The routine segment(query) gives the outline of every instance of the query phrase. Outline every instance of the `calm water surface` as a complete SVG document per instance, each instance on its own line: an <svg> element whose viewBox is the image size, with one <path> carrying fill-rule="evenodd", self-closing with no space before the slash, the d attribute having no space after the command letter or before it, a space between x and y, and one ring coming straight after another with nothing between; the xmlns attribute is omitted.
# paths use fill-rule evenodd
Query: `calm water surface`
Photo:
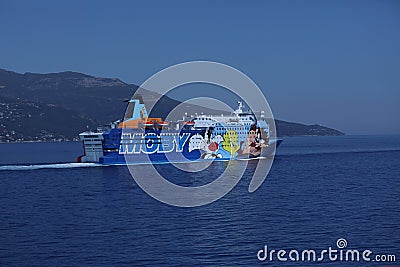
<svg viewBox="0 0 400 267"><path fill-rule="evenodd" d="M247 190L252 174L246 174L232 191L221 199L209 205L196 208L181 208L165 205L151 198L136 185L125 166L102 166L77 168L72 164L81 153L81 144L73 142L53 143L0 144L0 266L190 266L194 265L229 266L252 266L260 264L272 266L374 266L391 265L363 262L281 263L276 259L272 262L259 262L256 253L266 245L271 249L299 250L312 249L319 251L331 247L336 248L336 239L345 238L349 249L372 250L374 254L396 254L398 266L400 257L400 136L344 136L340 137L309 137L285 138L265 183L255 192L250 194ZM208 180L210 175L223 167L224 162L216 162L206 171L184 177L170 165L163 165L162 170L192 186ZM249 173L256 163L250 162Z"/></svg>

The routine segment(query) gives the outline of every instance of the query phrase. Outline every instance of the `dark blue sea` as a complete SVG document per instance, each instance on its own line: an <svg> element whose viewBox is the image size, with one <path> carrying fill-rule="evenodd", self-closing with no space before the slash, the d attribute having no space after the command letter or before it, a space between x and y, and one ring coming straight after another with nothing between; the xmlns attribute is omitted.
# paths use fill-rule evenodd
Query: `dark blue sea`
<svg viewBox="0 0 400 267"><path fill-rule="evenodd" d="M240 266L383 266L400 265L400 136L379 136L299 137L286 138L279 149L270 172L261 187L253 193L247 192L251 176L246 173L237 186L224 197L208 205L194 208L180 208L161 203L147 195L133 180L126 166L94 166L78 167L72 163L82 152L82 145L76 142L0 144L0 266ZM311 250L338 249L336 243L339 238L347 239L347 249L372 250L371 260L376 255L395 255L397 262L352 262L324 260L320 262L294 261L279 261L275 254L272 261L260 261L256 254L267 245L269 250ZM188 184L208 181L210 172L223 166L224 162L215 162L205 171L196 174L196 180L190 175L177 177ZM173 175L178 173L173 165L162 165L162 170ZM253 163L249 163L249 174Z"/></svg>

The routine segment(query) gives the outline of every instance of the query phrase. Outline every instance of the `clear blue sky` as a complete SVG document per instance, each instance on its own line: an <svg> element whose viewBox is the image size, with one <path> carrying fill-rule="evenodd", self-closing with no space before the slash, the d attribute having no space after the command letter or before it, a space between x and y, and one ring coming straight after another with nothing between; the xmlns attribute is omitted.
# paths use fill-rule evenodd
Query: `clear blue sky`
<svg viewBox="0 0 400 267"><path fill-rule="evenodd" d="M265 92L276 118L306 123L317 123L336 128L351 134L400 133L400 1L394 1L182 1L11 1L0 1L0 67L19 72L37 72L42 73L72 70L97 76L116 77L126 82L139 84L156 72L173 64L194 60L208 60L221 62L239 69L251 77Z"/></svg>

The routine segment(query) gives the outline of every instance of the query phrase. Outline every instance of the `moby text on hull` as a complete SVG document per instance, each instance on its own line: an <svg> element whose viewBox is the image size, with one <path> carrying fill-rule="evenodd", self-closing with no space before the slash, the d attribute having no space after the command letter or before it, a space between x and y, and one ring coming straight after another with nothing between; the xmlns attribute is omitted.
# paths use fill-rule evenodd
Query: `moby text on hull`
<svg viewBox="0 0 400 267"><path fill-rule="evenodd" d="M238 102L239 106L230 116L201 115L172 122L167 122L159 118L150 118L147 114L146 108L141 96L130 100L123 122L117 121L106 128L99 128L95 131L89 131L78 134L84 145L84 155L78 158L78 162L92 162L110 165L117 164L146 163L150 158L151 163L182 162L213 160L254 159L270 156L275 152L275 148L281 143L281 139L270 139L271 134L269 125L261 113L260 119L251 111L244 111L242 101Z"/></svg>

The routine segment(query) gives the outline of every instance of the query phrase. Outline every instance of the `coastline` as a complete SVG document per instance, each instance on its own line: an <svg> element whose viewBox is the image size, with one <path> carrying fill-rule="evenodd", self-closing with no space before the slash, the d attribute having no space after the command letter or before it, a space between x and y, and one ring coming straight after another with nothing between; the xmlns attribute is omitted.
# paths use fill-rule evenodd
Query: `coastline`
<svg viewBox="0 0 400 267"><path fill-rule="evenodd" d="M378 134L374 133L375 134L354 134L332 135L299 135L283 136L279 136L276 138L282 139L293 138L314 137L328 137L326 138L333 137L377 137L381 136L385 137L396 136L400 136L400 133L392 133L386 134L382 133ZM18 141L4 142L0 142L0 144L13 144L34 143L65 143L69 142L74 143L80 143L81 141L77 138L78 139L71 140L65 139L67 140L36 140Z"/></svg>

